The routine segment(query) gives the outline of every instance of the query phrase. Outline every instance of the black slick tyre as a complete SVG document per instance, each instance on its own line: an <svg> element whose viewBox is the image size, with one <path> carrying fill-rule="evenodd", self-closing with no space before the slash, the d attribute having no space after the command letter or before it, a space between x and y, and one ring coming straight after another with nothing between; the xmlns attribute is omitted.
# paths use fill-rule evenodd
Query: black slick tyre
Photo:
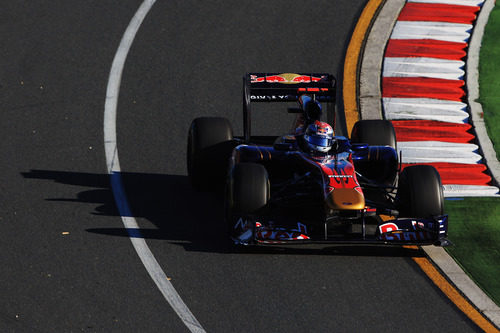
<svg viewBox="0 0 500 333"><path fill-rule="evenodd" d="M439 173L433 166L425 165L407 166L403 171L399 177L399 181L396 201L400 212L401 217L428 218L434 216L443 215L444 207L444 203L443 190Z"/></svg>
<svg viewBox="0 0 500 333"><path fill-rule="evenodd" d="M233 132L230 123L226 118L216 117L201 117L193 120L190 127L188 135L187 156L187 162L188 174L192 184L197 189L205 189L218 184L223 185L226 177L230 158L232 150L236 145L233 140Z"/></svg>
<svg viewBox="0 0 500 333"><path fill-rule="evenodd" d="M263 165L255 163L240 163L235 165L232 171L230 179L230 198L232 210L232 213L243 216L253 214L266 205L269 198L269 181L267 171Z"/></svg>
<svg viewBox="0 0 500 333"><path fill-rule="evenodd" d="M387 120L360 120L354 124L351 135L351 143L363 143L367 144L371 146L389 146L396 150L397 150L397 144L395 132L394 128L391 122Z"/></svg>
<svg viewBox="0 0 500 333"><path fill-rule="evenodd" d="M241 228L236 227L240 224L253 223L254 219L261 209L267 205L270 195L268 173L264 166L254 163L239 163L234 166L230 173L226 187L225 203L227 236L229 251L241 250L239 246L235 248L234 238L240 236Z"/></svg>
<svg viewBox="0 0 500 333"><path fill-rule="evenodd" d="M364 144L368 145L368 155L366 161L356 161L356 168L363 176L373 181L373 182L390 186L394 185L398 170L398 158L396 137L394 128L391 122L387 120L359 120L353 127L351 135L351 143L356 144Z"/></svg>

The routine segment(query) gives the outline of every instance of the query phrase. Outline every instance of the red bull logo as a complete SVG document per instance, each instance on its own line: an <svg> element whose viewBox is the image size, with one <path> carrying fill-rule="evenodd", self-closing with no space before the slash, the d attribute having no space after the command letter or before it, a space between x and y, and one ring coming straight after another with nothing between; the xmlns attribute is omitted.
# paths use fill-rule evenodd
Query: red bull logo
<svg viewBox="0 0 500 333"><path fill-rule="evenodd" d="M333 135L333 131L332 127L328 124L320 121L315 121L314 126L315 124L316 130L316 134L322 136L327 136L329 137Z"/></svg>
<svg viewBox="0 0 500 333"><path fill-rule="evenodd" d="M265 76L261 76L253 75L250 76L251 80L251 83L259 83L264 82L273 83L294 84L305 83L316 82L320 81L323 77L316 77L308 75L304 75L292 73L284 73L280 74L273 74Z"/></svg>
<svg viewBox="0 0 500 333"><path fill-rule="evenodd" d="M322 135L327 136L328 134L328 128L324 127L318 127L317 132L318 135Z"/></svg>

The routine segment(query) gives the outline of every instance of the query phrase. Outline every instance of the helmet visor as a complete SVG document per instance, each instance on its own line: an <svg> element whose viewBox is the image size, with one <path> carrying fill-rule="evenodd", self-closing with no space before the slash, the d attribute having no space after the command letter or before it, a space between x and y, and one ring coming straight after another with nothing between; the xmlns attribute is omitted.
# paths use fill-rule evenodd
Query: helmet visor
<svg viewBox="0 0 500 333"><path fill-rule="evenodd" d="M323 136L307 136L306 139L308 143L318 146L325 147L330 147L332 144L332 138L328 138Z"/></svg>

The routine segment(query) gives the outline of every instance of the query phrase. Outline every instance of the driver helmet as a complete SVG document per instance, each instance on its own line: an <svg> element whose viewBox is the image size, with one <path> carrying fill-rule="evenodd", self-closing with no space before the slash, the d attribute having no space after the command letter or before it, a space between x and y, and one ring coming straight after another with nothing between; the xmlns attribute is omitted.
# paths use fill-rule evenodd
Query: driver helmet
<svg viewBox="0 0 500 333"><path fill-rule="evenodd" d="M318 120L308 126L304 135L304 139L311 153L315 153L324 154L331 150L333 142L333 129L328 123L322 122Z"/></svg>

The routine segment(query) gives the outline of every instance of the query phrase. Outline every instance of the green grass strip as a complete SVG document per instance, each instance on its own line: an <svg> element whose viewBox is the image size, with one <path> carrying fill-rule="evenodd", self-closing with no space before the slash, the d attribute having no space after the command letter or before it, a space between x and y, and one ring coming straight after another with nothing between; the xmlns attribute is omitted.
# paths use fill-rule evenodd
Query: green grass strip
<svg viewBox="0 0 500 333"><path fill-rule="evenodd" d="M491 197L478 198L474 197L461 200L445 200L445 211L449 216L449 238L455 245L445 248L448 252L480 287L489 295L496 304L500 305L500 198Z"/></svg>
<svg viewBox="0 0 500 333"><path fill-rule="evenodd" d="M481 48L480 53L479 73L480 95L479 101L482 105L483 109L485 122L488 134L493 143L498 159L500 160L500 45L499 41L500 31L500 6L496 6L491 13L488 22L486 26Z"/></svg>

